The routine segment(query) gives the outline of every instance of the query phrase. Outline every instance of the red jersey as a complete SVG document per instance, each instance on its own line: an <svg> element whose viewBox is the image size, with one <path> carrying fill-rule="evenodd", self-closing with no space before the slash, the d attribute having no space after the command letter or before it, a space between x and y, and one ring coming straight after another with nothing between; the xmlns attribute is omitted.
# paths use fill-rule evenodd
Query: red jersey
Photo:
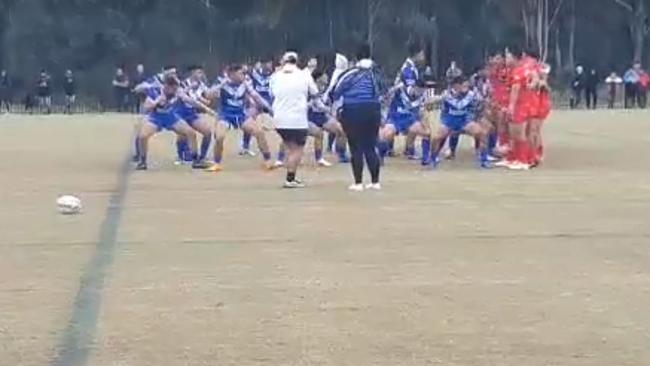
<svg viewBox="0 0 650 366"><path fill-rule="evenodd" d="M519 85L519 95L515 103L515 109L513 117L513 121L516 123L524 123L531 118L531 117L538 102L537 94L530 87L532 81L536 74L537 63L533 58L527 57L522 59L512 72L511 86Z"/></svg>
<svg viewBox="0 0 650 366"><path fill-rule="evenodd" d="M511 72L510 68L505 65L497 65L490 70L490 82L492 90L492 97L494 102L498 105L505 108L509 103L511 79Z"/></svg>

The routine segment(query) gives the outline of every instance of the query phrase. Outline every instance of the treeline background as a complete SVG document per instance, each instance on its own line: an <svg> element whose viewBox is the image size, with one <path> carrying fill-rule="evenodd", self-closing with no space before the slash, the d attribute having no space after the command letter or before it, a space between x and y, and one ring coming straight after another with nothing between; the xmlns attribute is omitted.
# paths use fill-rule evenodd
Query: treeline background
<svg viewBox="0 0 650 366"><path fill-rule="evenodd" d="M299 49L304 54L317 54L333 49L350 54L360 41L371 43L375 57L389 73L394 72L406 56L406 44L413 39L421 42L427 49L430 64L438 75L442 74L451 60L457 60L464 70L469 71L480 65L490 51L513 43L537 48L553 67L556 83L560 87L578 63L595 68L603 75L612 70L623 72L635 58L646 62L649 27L647 10L650 6L650 0L0 0L0 66L8 70L19 88L30 89L40 69L45 68L52 74L55 91L66 68L75 71L79 85L79 94L97 100L110 99L110 83L116 66L123 65L132 73L137 63L144 63L149 73L168 63L202 63L213 73L225 63L237 61L251 61L262 55L277 54L288 47Z"/></svg>

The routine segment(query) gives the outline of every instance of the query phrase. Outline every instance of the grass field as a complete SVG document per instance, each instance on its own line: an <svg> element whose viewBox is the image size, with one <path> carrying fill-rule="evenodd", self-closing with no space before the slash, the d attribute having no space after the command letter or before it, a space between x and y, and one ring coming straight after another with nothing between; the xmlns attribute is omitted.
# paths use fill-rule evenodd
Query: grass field
<svg viewBox="0 0 650 366"><path fill-rule="evenodd" d="M650 114L639 112L556 112L547 128L547 164L534 172L480 171L474 168L471 150L465 146L458 160L428 173L409 162L390 160L382 192L349 193L350 172L347 166L316 170L310 158L302 172L310 188L298 191L281 190L283 172L262 173L258 159L235 156L237 137L232 136L224 173L212 175L173 165L172 135L160 135L152 144L150 172L133 172L125 162L130 152L133 117L110 115L96 116L0 117L0 348L0 365L127 366L160 365L477 365L567 365L650 366ZM84 202L83 215L59 216L53 201L62 193L78 194Z"/></svg>

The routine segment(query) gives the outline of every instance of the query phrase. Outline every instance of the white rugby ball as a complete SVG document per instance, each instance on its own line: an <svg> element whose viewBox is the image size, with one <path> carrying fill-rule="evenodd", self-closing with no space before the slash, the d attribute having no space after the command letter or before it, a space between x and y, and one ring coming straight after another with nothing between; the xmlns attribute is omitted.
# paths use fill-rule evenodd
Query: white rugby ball
<svg viewBox="0 0 650 366"><path fill-rule="evenodd" d="M81 200L77 197L70 195L65 195L59 197L56 202L59 212L66 215L76 214L80 212L82 208Z"/></svg>

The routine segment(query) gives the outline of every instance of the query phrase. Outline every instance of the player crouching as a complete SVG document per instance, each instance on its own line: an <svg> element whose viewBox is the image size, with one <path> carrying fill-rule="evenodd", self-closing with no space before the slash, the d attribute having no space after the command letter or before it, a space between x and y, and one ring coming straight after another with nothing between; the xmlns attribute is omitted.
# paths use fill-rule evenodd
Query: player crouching
<svg viewBox="0 0 650 366"><path fill-rule="evenodd" d="M413 160L415 159L415 141L417 137L421 137L422 153L422 165L426 166L430 163L431 149L431 129L428 123L422 123L422 116L421 112L424 102L424 89L425 85L422 81L418 81L415 86L409 87L399 84L388 93L393 94L389 109L387 121L380 131L380 140L378 144L378 148L382 162L387 155L396 137L401 134L406 136L406 145L405 150L407 158Z"/></svg>
<svg viewBox="0 0 650 366"><path fill-rule="evenodd" d="M190 143L190 152L193 159L192 167L196 169L205 169L210 165L200 160L197 151L196 135L194 129L184 121L180 119L175 112L179 103L194 103L193 100L183 93L179 93L179 80L174 76L165 76L162 86L156 87L152 87L147 90L147 97L144 104L144 109L146 113L138 134L139 158L136 169L139 170L147 170L148 141L155 134L164 129L175 131L177 134Z"/></svg>
<svg viewBox="0 0 650 366"><path fill-rule="evenodd" d="M439 154L444 141L451 135L455 133L463 133L469 135L478 141L478 159L480 168L490 168L487 140L487 132L480 123L476 121L477 112L481 102L481 98L477 92L471 89L469 82L462 77L457 77L452 80L450 88L443 93L439 98L441 103L441 123L437 130L433 136L433 151L430 162L431 166L435 168L440 163Z"/></svg>

